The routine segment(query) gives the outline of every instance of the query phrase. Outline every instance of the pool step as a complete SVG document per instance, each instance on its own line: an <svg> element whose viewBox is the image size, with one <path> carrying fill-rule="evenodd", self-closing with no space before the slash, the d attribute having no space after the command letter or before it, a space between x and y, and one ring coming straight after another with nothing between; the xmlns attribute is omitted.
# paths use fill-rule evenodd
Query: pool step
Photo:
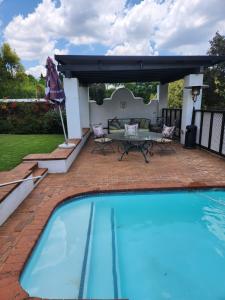
<svg viewBox="0 0 225 300"><path fill-rule="evenodd" d="M115 216L114 209L105 207L98 208L104 211L100 211L96 210L92 219L91 230L89 242L89 248L84 286L83 293L84 294L80 294L80 299L119 299L120 292L119 292L117 260L117 250L116 235Z"/></svg>
<svg viewBox="0 0 225 300"><path fill-rule="evenodd" d="M118 270L117 251L117 245L116 234L115 217L114 208L112 208L111 211L111 224L112 242L112 270L113 276L114 294L114 298L117 299L118 299L119 295L119 278Z"/></svg>
<svg viewBox="0 0 225 300"><path fill-rule="evenodd" d="M92 213L92 204L86 203L88 204L76 206L76 209L67 210L66 206L63 206L61 210L56 211L50 220L43 234L40 239L36 250L32 255L28 264L24 270L20 281L23 288L28 291L30 296L40 296L40 298L51 299L78 299L83 263L84 254L86 250L87 239L91 215ZM74 229L70 232L70 228Z"/></svg>

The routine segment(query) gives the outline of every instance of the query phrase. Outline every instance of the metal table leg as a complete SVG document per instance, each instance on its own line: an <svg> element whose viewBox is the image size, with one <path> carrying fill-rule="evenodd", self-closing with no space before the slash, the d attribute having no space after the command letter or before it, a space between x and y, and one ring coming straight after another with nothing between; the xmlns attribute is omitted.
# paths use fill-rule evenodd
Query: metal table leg
<svg viewBox="0 0 225 300"><path fill-rule="evenodd" d="M123 149L124 150L121 156L121 157L117 160L122 161L124 155L127 154L128 155L130 147L130 143L126 142L124 143L122 143Z"/></svg>
<svg viewBox="0 0 225 300"><path fill-rule="evenodd" d="M128 155L131 150L131 149L135 149L139 152L141 152L143 156L146 163L150 163L149 162L146 155L149 153L147 147L147 153L146 151L146 147L147 143L146 142L142 143L137 143L126 142L122 143L124 151L123 152L121 155L121 157L117 160L122 161L123 158L126 153Z"/></svg>

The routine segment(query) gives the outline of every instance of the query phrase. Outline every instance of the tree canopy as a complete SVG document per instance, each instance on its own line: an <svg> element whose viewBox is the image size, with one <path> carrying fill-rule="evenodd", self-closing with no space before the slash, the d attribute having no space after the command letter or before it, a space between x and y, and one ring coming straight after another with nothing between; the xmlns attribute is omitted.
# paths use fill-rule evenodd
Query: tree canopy
<svg viewBox="0 0 225 300"><path fill-rule="evenodd" d="M222 63L207 69L204 75L205 81L209 86L209 88L203 91L203 107L208 108L225 109L225 63ZM221 33L217 32L213 38L210 42L210 47L207 53L209 55L225 55L225 36L220 34Z"/></svg>
<svg viewBox="0 0 225 300"><path fill-rule="evenodd" d="M122 85L126 88L130 90L131 90L134 95L134 96L143 98L144 103L147 104L156 96L157 92L157 82L153 82L149 83L149 82L140 83L136 82L138 83L123 83ZM117 88L117 84L114 85L109 88L106 88L106 85L101 83L102 84L92 84L90 87L89 92L90 98L91 100L95 100L97 104L102 105L103 103L103 99L111 97L113 91Z"/></svg>
<svg viewBox="0 0 225 300"><path fill-rule="evenodd" d="M27 75L21 62L19 57L7 42L0 47L0 98L39 98L44 97L45 79L42 74L38 80L31 75ZM203 108L215 108L220 109L225 108L225 63L221 63L205 70L204 78L205 83L209 85L209 88L203 91ZM153 82L137 83L124 83L124 86L131 90L135 96L143 97L145 104L155 97L157 90L157 82ZM179 80L169 84L169 108L179 108L182 106L183 80ZM106 88L105 84L95 84L90 87L90 98L96 100L97 104L102 104L105 97L110 97L115 88ZM209 43L210 45L207 55L225 55L225 36L220 34L218 31Z"/></svg>
<svg viewBox="0 0 225 300"><path fill-rule="evenodd" d="M203 90L203 96L202 107L209 109L225 109L225 63L220 63L222 64L215 65L211 67L206 69L204 73L204 82L210 86ZM169 108L178 108L182 107L183 80L179 80L169 84ZM207 50L207 55L225 55L225 36L220 34L221 33L217 32L216 33L212 40L209 42L210 46L208 52Z"/></svg>
<svg viewBox="0 0 225 300"><path fill-rule="evenodd" d="M176 81L172 82L169 84L168 93L168 107L171 108L181 108L182 106L183 92L184 80L183 79Z"/></svg>
<svg viewBox="0 0 225 300"><path fill-rule="evenodd" d="M21 62L19 57L16 53L10 46L8 43L4 43L0 49L0 98L16 98L14 99L23 98L40 98L44 96L44 92L45 84L42 77L40 80L35 79L32 75L27 75Z"/></svg>

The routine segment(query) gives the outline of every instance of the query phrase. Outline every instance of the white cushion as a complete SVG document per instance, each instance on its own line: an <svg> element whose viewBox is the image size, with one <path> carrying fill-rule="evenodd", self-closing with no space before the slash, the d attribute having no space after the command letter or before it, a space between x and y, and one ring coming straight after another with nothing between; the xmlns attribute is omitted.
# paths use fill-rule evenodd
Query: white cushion
<svg viewBox="0 0 225 300"><path fill-rule="evenodd" d="M157 143L172 143L172 140L170 139L163 138L159 138L155 140Z"/></svg>
<svg viewBox="0 0 225 300"><path fill-rule="evenodd" d="M107 138L100 138L94 139L95 142L100 143L107 143L112 141L112 139L105 137Z"/></svg>
<svg viewBox="0 0 225 300"><path fill-rule="evenodd" d="M164 124L163 126L162 135L164 137L168 138L172 138L175 127L176 126L169 127Z"/></svg>
<svg viewBox="0 0 225 300"><path fill-rule="evenodd" d="M102 124L97 124L99 125L93 125L93 130L94 134L96 137L100 137L104 135L105 134Z"/></svg>
<svg viewBox="0 0 225 300"><path fill-rule="evenodd" d="M138 124L134 124L130 125L129 124L125 124L125 134L132 135L138 134L137 133L138 127Z"/></svg>

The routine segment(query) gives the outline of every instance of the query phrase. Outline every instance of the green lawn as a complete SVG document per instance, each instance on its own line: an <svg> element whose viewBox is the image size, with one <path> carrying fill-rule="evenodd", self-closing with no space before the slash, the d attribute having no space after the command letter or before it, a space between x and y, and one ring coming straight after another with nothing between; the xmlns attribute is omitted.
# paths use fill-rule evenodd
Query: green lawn
<svg viewBox="0 0 225 300"><path fill-rule="evenodd" d="M45 134L39 135L22 135L0 134L0 171L9 170L13 168L21 162L24 156L34 153L48 153L54 150L64 140L63 135L58 134L44 135Z"/></svg>

